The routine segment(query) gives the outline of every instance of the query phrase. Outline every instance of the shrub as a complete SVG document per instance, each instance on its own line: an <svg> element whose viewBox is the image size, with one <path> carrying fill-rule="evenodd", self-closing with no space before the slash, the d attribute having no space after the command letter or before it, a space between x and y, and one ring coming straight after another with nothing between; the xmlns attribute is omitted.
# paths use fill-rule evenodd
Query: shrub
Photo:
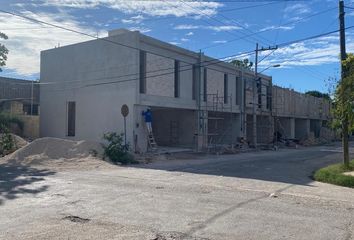
<svg viewBox="0 0 354 240"><path fill-rule="evenodd" d="M8 115L9 114L0 113L0 125L6 127L8 129L12 128L11 127L11 124L16 124L19 128L22 132L23 131L24 125L23 121L16 117Z"/></svg>
<svg viewBox="0 0 354 240"><path fill-rule="evenodd" d="M14 151L15 149L15 141L13 137L9 132L7 127L5 125L1 124L0 125L1 132L0 139L0 155L3 156L8 154Z"/></svg>
<svg viewBox="0 0 354 240"><path fill-rule="evenodd" d="M104 153L104 157L108 157L113 163L119 163L123 164L136 163L136 162L133 157L129 152L129 144L125 145L124 142L124 134L118 134L114 132L109 132L104 134L103 139L109 144L103 144Z"/></svg>
<svg viewBox="0 0 354 240"><path fill-rule="evenodd" d="M354 160L350 162L349 168L347 168L342 164L336 164L320 169L316 172L314 176L315 180L319 181L333 184L341 186L349 187L354 188L354 176L345 175L342 173L350 171L354 171Z"/></svg>

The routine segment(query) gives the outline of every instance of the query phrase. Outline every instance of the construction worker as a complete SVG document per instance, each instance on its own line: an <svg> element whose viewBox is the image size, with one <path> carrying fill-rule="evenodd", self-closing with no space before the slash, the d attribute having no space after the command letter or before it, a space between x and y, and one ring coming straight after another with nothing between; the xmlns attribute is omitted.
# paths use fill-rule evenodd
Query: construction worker
<svg viewBox="0 0 354 240"><path fill-rule="evenodd" d="M142 116L143 114L144 118L149 134L153 133L152 132L152 113L150 108L146 108L148 109L146 111L142 111Z"/></svg>

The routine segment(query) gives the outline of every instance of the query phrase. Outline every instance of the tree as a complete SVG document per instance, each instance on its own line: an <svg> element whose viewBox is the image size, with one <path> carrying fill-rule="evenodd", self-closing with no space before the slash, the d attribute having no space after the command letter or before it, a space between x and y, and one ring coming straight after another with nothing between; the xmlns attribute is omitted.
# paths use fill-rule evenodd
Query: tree
<svg viewBox="0 0 354 240"><path fill-rule="evenodd" d="M345 74L343 79L338 84L335 92L334 101L334 112L335 116L341 123L344 156L343 161L345 167L349 168L348 140L348 136L350 128L352 128L354 121L354 54L348 54L346 60L343 61L343 70Z"/></svg>
<svg viewBox="0 0 354 240"><path fill-rule="evenodd" d="M318 91L314 90L312 91L307 91L305 94L320 98L323 98L330 101L331 99L329 94L327 93L322 93Z"/></svg>
<svg viewBox="0 0 354 240"><path fill-rule="evenodd" d="M232 60L230 63L238 67L246 68L246 69L250 70L252 68L253 64L253 62L252 62L247 59L242 59L244 60Z"/></svg>
<svg viewBox="0 0 354 240"><path fill-rule="evenodd" d="M0 72L2 71L1 67L6 65L7 55L9 51L5 46L6 45L4 45L0 43ZM8 38L9 37L5 34L1 32L0 33L0 39L2 39L7 40Z"/></svg>

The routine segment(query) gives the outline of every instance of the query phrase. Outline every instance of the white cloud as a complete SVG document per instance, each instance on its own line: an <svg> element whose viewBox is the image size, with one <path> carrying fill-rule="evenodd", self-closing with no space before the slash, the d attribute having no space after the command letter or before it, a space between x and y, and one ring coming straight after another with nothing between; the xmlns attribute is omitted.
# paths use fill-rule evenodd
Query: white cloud
<svg viewBox="0 0 354 240"><path fill-rule="evenodd" d="M290 5L284 9L284 12L288 14L296 15L300 15L308 13L312 12L311 11L311 10L307 4L301 3L296 3L298 4L294 4Z"/></svg>
<svg viewBox="0 0 354 240"><path fill-rule="evenodd" d="M215 44L220 44L225 43L228 41L224 40L216 40L212 42Z"/></svg>
<svg viewBox="0 0 354 240"><path fill-rule="evenodd" d="M230 31L242 29L240 27L232 25L226 25L224 26L208 26L204 28L209 29L219 32L222 31Z"/></svg>
<svg viewBox="0 0 354 240"><path fill-rule="evenodd" d="M142 27L132 27L128 29L131 31L138 31L142 33L146 33L151 31L151 29Z"/></svg>
<svg viewBox="0 0 354 240"><path fill-rule="evenodd" d="M260 29L260 31L276 30L282 30L286 31L294 29L294 26L276 26L272 25L274 26L270 26Z"/></svg>
<svg viewBox="0 0 354 240"><path fill-rule="evenodd" d="M145 18L141 15L136 15L138 16L134 16L128 19L124 19L120 20L123 22L121 23L130 24L138 24L142 22Z"/></svg>
<svg viewBox="0 0 354 240"><path fill-rule="evenodd" d="M176 42L169 42L170 44L175 45L180 45L180 43Z"/></svg>
<svg viewBox="0 0 354 240"><path fill-rule="evenodd" d="M191 36L195 34L192 32L188 32L188 33L184 35L189 36Z"/></svg>
<svg viewBox="0 0 354 240"><path fill-rule="evenodd" d="M85 9L90 8L106 7L120 11L124 13L132 14L139 13L148 15L153 16L162 16L173 15L177 17L192 16L210 16L216 14L218 8L223 6L223 4L219 2L207 1L198 1L194 0L178 1L167 1L145 0L146 1L138 0L44 0L43 5L62 7L77 8L81 8Z"/></svg>
<svg viewBox="0 0 354 240"><path fill-rule="evenodd" d="M5 69L15 71L18 75L28 76L39 73L40 55L40 51L53 48L59 44L61 46L89 40L92 40L92 38L56 28L38 24L13 16L5 14L0 14L0 29L8 35L9 39L4 42L9 50L8 60ZM35 14L27 11L21 13L27 16L63 26L78 31L93 35L106 36L107 32L101 31L98 32L94 29L83 28L75 19L63 12L57 13L39 13Z"/></svg>
<svg viewBox="0 0 354 240"><path fill-rule="evenodd" d="M183 25L178 25L174 27L174 29L179 30L186 30L199 29L203 29L212 30L217 32L226 31L239 30L240 28L240 27L232 25L214 26L195 25L182 24Z"/></svg>
<svg viewBox="0 0 354 240"><path fill-rule="evenodd" d="M299 43L295 43L285 47L281 48L276 51L269 57L263 61L260 65L264 67L270 66L275 64L279 64L283 67L310 66L317 66L326 64L339 63L339 57L338 53L339 49L338 36L332 35L331 36L327 36ZM350 35L349 37L347 46L348 52L352 52L354 49L354 44ZM265 52L261 54L264 55L269 52Z"/></svg>
<svg viewBox="0 0 354 240"><path fill-rule="evenodd" d="M196 25L192 25L182 24L183 25L178 25L174 27L174 29L179 30L188 30L197 29L201 27L201 26Z"/></svg>
<svg viewBox="0 0 354 240"><path fill-rule="evenodd" d="M183 42L188 42L190 40L186 38L184 38L179 39Z"/></svg>

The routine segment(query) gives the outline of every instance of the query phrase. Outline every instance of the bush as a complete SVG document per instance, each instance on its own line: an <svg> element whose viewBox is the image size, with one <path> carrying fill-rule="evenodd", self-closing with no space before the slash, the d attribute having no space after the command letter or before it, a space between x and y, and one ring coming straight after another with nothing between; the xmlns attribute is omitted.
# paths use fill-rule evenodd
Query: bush
<svg viewBox="0 0 354 240"><path fill-rule="evenodd" d="M104 134L103 139L109 143L107 144L103 144L104 153L104 157L108 157L113 163L119 163L123 164L136 163L136 162L133 157L129 152L129 144L125 145L124 142L124 134L118 134L114 132L109 132Z"/></svg>
<svg viewBox="0 0 354 240"><path fill-rule="evenodd" d="M6 129L10 129L12 124L16 124L19 128L22 132L23 131L24 125L23 121L18 118L17 118L13 116L7 115L9 114L0 113L0 125L6 128Z"/></svg>
<svg viewBox="0 0 354 240"><path fill-rule="evenodd" d="M354 176L350 176L342 174L345 172L352 171L354 171L354 160L350 162L350 164L349 168L347 168L342 164L336 164L320 169L316 172L314 176L315 180L319 181L333 184L341 186L349 187L354 188Z"/></svg>
<svg viewBox="0 0 354 240"><path fill-rule="evenodd" d="M14 151L15 149L15 141L13 137L9 132L7 127L5 125L1 124L0 124L1 133L0 138L0 156L3 156L8 154Z"/></svg>

